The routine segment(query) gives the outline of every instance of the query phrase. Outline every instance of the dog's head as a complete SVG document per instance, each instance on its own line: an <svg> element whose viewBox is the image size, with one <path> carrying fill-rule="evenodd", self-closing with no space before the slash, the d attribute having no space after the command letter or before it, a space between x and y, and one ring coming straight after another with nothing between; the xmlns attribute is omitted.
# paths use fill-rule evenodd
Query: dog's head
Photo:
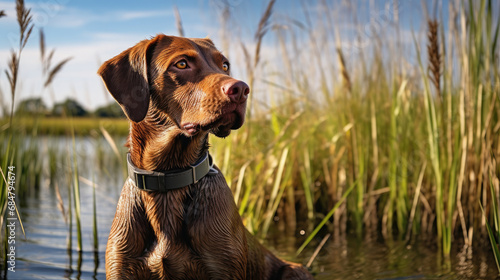
<svg viewBox="0 0 500 280"><path fill-rule="evenodd" d="M142 121L149 112L154 117L158 114L165 114L187 136L193 136L202 131L211 132L220 137L224 137L230 134L231 129L239 129L245 120L246 102L249 91L248 84L230 77L230 63L215 47L211 39L190 39L171 36L159 35L150 40L145 40L104 63L98 71L108 90L118 102L130 120L137 123Z"/></svg>

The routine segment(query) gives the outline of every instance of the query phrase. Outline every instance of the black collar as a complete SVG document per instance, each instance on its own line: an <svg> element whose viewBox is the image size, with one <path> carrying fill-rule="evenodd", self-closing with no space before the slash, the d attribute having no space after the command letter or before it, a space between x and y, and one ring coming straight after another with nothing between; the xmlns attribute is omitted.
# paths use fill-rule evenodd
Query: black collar
<svg viewBox="0 0 500 280"><path fill-rule="evenodd" d="M213 166L213 161L208 151L203 158L189 168L185 169L166 171L168 172L160 172L144 170L137 167L132 163L130 153L127 154L128 171L129 179L133 182L135 186L142 190L153 191L166 192L166 191L180 188L197 183L202 178L208 174L216 174L217 170Z"/></svg>

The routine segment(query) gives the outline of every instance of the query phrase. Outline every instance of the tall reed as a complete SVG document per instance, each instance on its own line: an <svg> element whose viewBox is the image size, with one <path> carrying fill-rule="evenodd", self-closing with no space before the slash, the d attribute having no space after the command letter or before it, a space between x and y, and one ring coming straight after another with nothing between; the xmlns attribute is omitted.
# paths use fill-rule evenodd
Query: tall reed
<svg viewBox="0 0 500 280"><path fill-rule="evenodd" d="M2 121L4 125L0 134L0 157L1 165L0 167L3 171L7 165L12 165L16 167L16 199L21 201L29 195L33 195L38 191L44 170L43 165L43 159L40 154L42 149L38 133L39 115L31 120L32 125L28 128L18 125L20 120L14 113L18 84L22 77L19 77L22 53L27 44L34 27L31 11L22 0L17 0L16 3L17 20L19 28L19 44L17 50L11 52L11 56L8 64L8 68L5 72L10 86L11 98L8 124ZM50 88L54 79L70 58L64 60L51 67L51 61L54 54L54 49L48 55L46 52L44 35L43 31L40 31L40 46L42 65L42 76L44 80L43 89ZM2 194L0 197L0 204L5 206L6 188L6 182L0 179L0 189ZM51 164L50 176L52 180L55 172ZM51 157L48 162L51 163L58 159L53 158L53 153L50 153ZM1 217L5 216L4 207L2 207ZM23 225L19 216L20 226L24 233ZM71 209L69 209L70 223L71 225ZM71 235L70 233L69 244L71 248ZM60 204L61 209L64 209L62 204ZM81 250L81 238L79 244Z"/></svg>
<svg viewBox="0 0 500 280"><path fill-rule="evenodd" d="M11 57L8 63L8 68L5 72L10 86L11 100L11 104L8 127L3 129L0 141L5 148L0 150L0 169L2 172L2 179L0 179L0 227L3 226L7 203L8 195L8 184L5 178L4 170L8 170L8 166L13 166L20 167L15 171L18 175L24 171L22 166L17 166L15 161L16 151L19 146L18 140L14 134L13 119L15 99L18 82L18 78L20 67L21 56L24 48L31 34L33 27L31 11L25 7L23 0L17 0L16 4L17 20L19 28L19 43L17 51L11 50ZM2 242L4 246L2 257L5 263L7 260L7 232L4 236L2 233ZM16 210L23 233L24 231L21 218L18 212L16 203ZM15 185L16 189L21 186L18 181ZM2 10L0 17L6 15ZM7 266L4 262L4 268L7 272Z"/></svg>
<svg viewBox="0 0 500 280"><path fill-rule="evenodd" d="M80 186L79 179L78 164L76 147L74 131L72 129L72 146L73 150L72 157L73 171L72 169L73 175L73 198L69 197L69 200L74 199L74 207L75 213L76 229L77 237L78 251L83 251L82 242L81 216Z"/></svg>

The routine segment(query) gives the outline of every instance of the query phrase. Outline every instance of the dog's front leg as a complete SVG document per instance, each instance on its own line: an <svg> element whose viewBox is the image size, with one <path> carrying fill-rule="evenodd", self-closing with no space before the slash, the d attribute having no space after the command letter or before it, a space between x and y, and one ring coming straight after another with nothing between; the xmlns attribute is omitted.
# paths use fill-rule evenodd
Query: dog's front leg
<svg viewBox="0 0 500 280"><path fill-rule="evenodd" d="M118 203L117 209L110 233L106 250L106 279L150 279L150 272L142 256L148 240L151 240L149 224L145 216L138 189L127 182L124 187Z"/></svg>

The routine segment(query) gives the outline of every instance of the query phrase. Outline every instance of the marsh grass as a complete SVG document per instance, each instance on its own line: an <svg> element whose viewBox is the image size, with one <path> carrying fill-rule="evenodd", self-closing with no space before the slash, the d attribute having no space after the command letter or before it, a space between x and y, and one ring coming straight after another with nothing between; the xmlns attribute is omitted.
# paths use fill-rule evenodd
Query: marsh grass
<svg viewBox="0 0 500 280"><path fill-rule="evenodd" d="M278 38L275 59L261 57L252 59L250 53L259 53L260 44L256 44L255 52L244 47L242 51L252 62L248 80L265 88L268 106L254 100L245 129L238 131L226 140L213 139L213 152L235 194L235 199L247 228L264 238L273 226L291 233L303 243L297 254L320 235L331 231L335 240L353 232L361 236L376 236L381 233L386 239L434 239L444 256L449 256L453 244L481 246L489 238L486 220L498 214L493 202L499 185L488 186L487 182L498 180L500 171L494 168L500 149L499 135L500 89L498 37L500 24L492 0L452 2L448 8L450 20L445 31L443 18L425 18L427 37L414 30L412 42L405 45L381 31L372 33L373 44L354 53L341 45L341 33L334 30L332 17L337 11L327 6L306 17L319 19L299 28L292 22L282 29L266 11L260 26L271 26ZM270 77L258 63L288 65L291 69L279 70ZM305 230L307 236L299 237L300 230ZM350 51L349 59L345 58L344 51ZM325 81L335 76L333 84ZM484 205L484 216L478 204ZM391 55L387 55L386 50L395 50Z"/></svg>
<svg viewBox="0 0 500 280"><path fill-rule="evenodd" d="M20 29L19 34L19 44L17 52L13 50L11 52L11 58L8 63L8 68L5 72L10 86L11 96L11 107L9 119L9 125L2 129L8 131L2 134L0 141L5 149L0 149L1 161L2 179L0 179L0 214L1 220L0 227L4 227L4 222L8 197L8 181L6 180L4 170L8 170L9 166L13 166L16 154L16 145L19 145L12 129L14 106L17 86L21 55L24 48L33 29L32 18L30 10L25 7L23 0L16 0L17 21ZM7 253L8 249L7 242L7 227L2 237L2 241L4 249L2 255L5 274L7 270ZM17 209L18 206L16 202L16 212L18 216L20 225L24 235L24 229L21 218ZM18 175L24 169L18 169L14 171ZM0 15L5 16L3 10ZM15 180L22 180L19 176Z"/></svg>
<svg viewBox="0 0 500 280"><path fill-rule="evenodd" d="M76 223L76 230L78 251L82 252L80 193L77 154L75 145L75 125L71 119L52 119L41 116L36 116L32 118L17 118L14 114L15 98L19 80L20 63L22 52L26 45L34 27L30 10L26 8L23 1L17 0L16 7L19 29L19 46L17 50L13 50L5 72L10 85L11 97L11 106L8 118L0 119L0 168L2 172L9 166L15 166L16 180L15 187L16 206L23 205L25 198L34 196L39 190L42 183L42 177L47 175L50 186L55 187L55 191L58 201L58 207L61 211L65 220L68 224L68 251L71 259L73 227L73 218ZM50 90L53 80L71 58L64 59L52 67L53 50L46 54L45 49L45 43L43 31L40 31L40 43L43 84L41 91ZM43 135L67 135L72 141L72 151L68 146L68 152L47 144L40 137L40 127ZM77 123L83 127L87 124L88 129L85 133L89 134L98 132L100 127L106 127L110 121L87 119L81 120ZM0 199L2 224L5 217L5 211L7 203L7 180L0 180ZM67 179L68 193L67 203L68 207L64 208L64 201L60 194L58 186L57 176ZM3 256L3 269L7 272L6 257L7 249L5 249ZM2 235L3 247L7 248L7 242L6 235ZM94 235L96 234L96 214L94 209ZM44 167L45 162L43 155L48 155L48 167ZM24 229L21 218L18 213L20 226L24 235ZM81 263L81 254L79 254L79 263ZM60 162L70 163L65 165ZM61 165L66 167L61 169ZM98 242L94 242L96 247Z"/></svg>

